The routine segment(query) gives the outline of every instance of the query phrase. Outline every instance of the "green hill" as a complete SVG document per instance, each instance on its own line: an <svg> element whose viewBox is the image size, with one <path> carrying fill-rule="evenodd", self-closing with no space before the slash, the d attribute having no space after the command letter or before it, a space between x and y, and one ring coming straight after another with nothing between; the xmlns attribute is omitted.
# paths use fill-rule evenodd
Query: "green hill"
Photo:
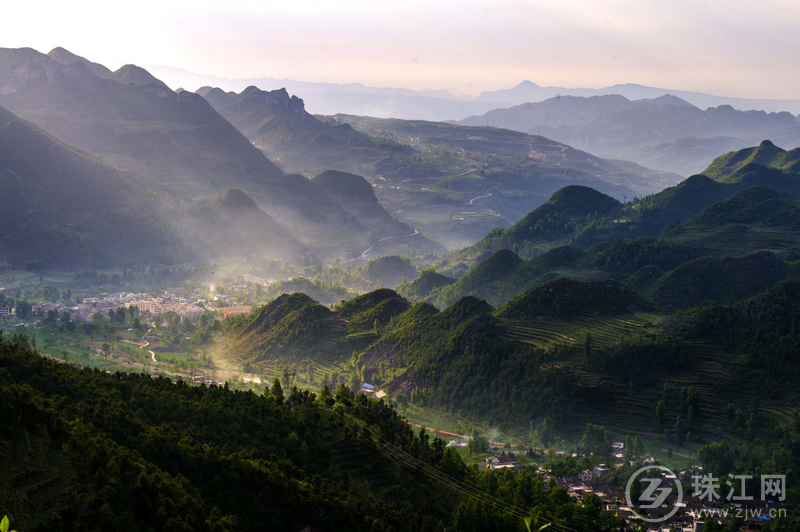
<svg viewBox="0 0 800 532"><path fill-rule="evenodd" d="M759 146L744 149L727 153L716 158L702 173L712 179L721 180L737 172L749 164L755 164L776 169L796 172L800 170L798 163L800 159L800 149L795 149L788 151L781 149L768 140L764 140Z"/></svg>
<svg viewBox="0 0 800 532"><path fill-rule="evenodd" d="M787 224L792 225L793 209L800 205L799 201L790 194L767 187L752 187L740 191L721 202L715 204L705 209L695 216L686 221L683 225L687 227L693 227L732 224L749 224L760 222L769 227L776 227L781 225L781 218L787 217Z"/></svg>
<svg viewBox="0 0 800 532"><path fill-rule="evenodd" d="M409 259L398 256L383 256L369 261L363 270L362 277L375 286L380 285L393 287L398 285L405 280L414 280L420 275Z"/></svg>
<svg viewBox="0 0 800 532"><path fill-rule="evenodd" d="M665 274L663 269L656 265L648 265L641 268L635 273L624 280L624 284L633 290L647 297L651 297L657 283Z"/></svg>
<svg viewBox="0 0 800 532"><path fill-rule="evenodd" d="M370 382L394 397L407 396L417 412L434 412L464 420L477 420L511 430L521 427L527 434L530 420L550 416L565 427L580 427L600 421L619 430L664 434L672 441L682 441L688 432L699 438L728 437L731 429L723 411L729 404L747 405L760 391L744 384L747 372L754 371L738 346L725 346L713 339L735 325L728 315L742 316L753 328L766 310L752 311L754 303L711 303L673 315L655 313L653 305L629 287L612 280L584 282L561 278L530 289L496 310L484 300L469 296L440 311L425 302L411 306L390 289L363 295L330 311L303 296L284 296L249 316L228 319L214 345L228 347L227 359L270 368L295 367L312 383ZM789 304L791 296L771 296L783 282L757 297L772 318L780 320L781 334L767 343L791 346L796 332L769 299ZM703 414L688 425L672 426L681 413L675 386L696 388L701 398ZM749 257L737 264L721 261L711 275L699 279L695 291L714 276L723 278L717 285L741 281L722 272L766 268L761 257ZM775 389L762 409L784 418L789 415L793 392ZM642 285L669 286L661 269L649 267L633 276ZM664 421L654 419L654 407L662 398L665 381L672 390ZM765 383L780 371L778 359L772 356L770 368L755 368L757 381ZM692 262L687 275L702 273ZM737 295L746 296L747 281Z"/></svg>
<svg viewBox="0 0 800 532"><path fill-rule="evenodd" d="M300 277L295 277L290 279L277 281L271 284L264 289L264 295L269 298L276 298L285 293L302 293L324 305L338 304L343 300L351 299L357 295L341 287L318 281L313 281L309 279Z"/></svg>
<svg viewBox="0 0 800 532"><path fill-rule="evenodd" d="M227 357L236 352L241 359L252 360L253 353L258 353L258 359L286 359L301 353L306 357L314 355L322 356L320 340L338 334L344 327L344 322L329 309L302 293L281 295L268 305L252 311L250 316L240 318L228 339L212 350L214 356Z"/></svg>
<svg viewBox="0 0 800 532"><path fill-rule="evenodd" d="M704 257L678 267L660 277L648 291L653 302L661 307L669 309L692 308L706 300L725 301L735 301L751 297L785 279L800 274L800 263L785 263L771 252L760 252L739 258L729 257Z"/></svg>
<svg viewBox="0 0 800 532"><path fill-rule="evenodd" d="M388 325L393 319L401 315L411 308L411 304L392 290L386 289L379 290L357 297L343 304L337 309L338 314L348 319L347 329L349 333L355 333L377 331L376 327Z"/></svg>
<svg viewBox="0 0 800 532"><path fill-rule="evenodd" d="M495 228L483 240L452 255L452 260L473 260L488 250L511 249L523 256L535 255L537 249L547 249L561 245L570 245L579 241L592 245L606 238L611 227L606 219L622 216L629 209L613 198L588 187L580 186L567 186L557 191L544 203L507 229Z"/></svg>
<svg viewBox="0 0 800 532"><path fill-rule="evenodd" d="M702 175L693 176L656 194L625 204L615 203L614 199L584 187L566 187L541 206L507 229L496 228L478 243L449 255L448 262L473 262L486 253L504 248L513 250L524 258L531 258L551 248L568 245L584 249L603 242L611 243L623 239L633 240L642 237L657 237L667 228L665 235L673 235L671 231L710 206L723 201L744 189L757 186L768 187L800 198L800 178L795 174L750 163L720 182ZM720 254L727 251L725 243L697 241L698 245L719 249ZM743 250L746 254L759 249L750 247Z"/></svg>
<svg viewBox="0 0 800 532"><path fill-rule="evenodd" d="M498 309L496 315L500 317L519 319L527 319L543 316L561 318L599 313L605 316L651 310L652 306L641 296L626 286L613 280L582 282L569 279L558 279L527 290Z"/></svg>
<svg viewBox="0 0 800 532"><path fill-rule="evenodd" d="M797 260L800 256L800 202L792 195L768 187L759 186L743 189L723 201L710 206L682 224L670 227L662 233L662 238L678 245L705 249L705 254L718 255L741 256L763 250L779 253L786 260Z"/></svg>
<svg viewBox="0 0 800 532"><path fill-rule="evenodd" d="M504 231L503 238L513 242L524 240L530 242L553 240L571 235L576 228L586 223L587 219L593 219L615 214L620 211L622 204L616 200L591 188L578 186L568 186L557 191L543 204L511 227Z"/></svg>
<svg viewBox="0 0 800 532"><path fill-rule="evenodd" d="M509 250L499 250L471 270L463 277L453 284L432 291L427 299L440 307L447 306L466 296L474 296L485 299L495 305L503 303L527 287L537 283L542 275L546 274L560 262L557 258L554 262L553 257L563 258L565 248L560 248L525 262ZM573 255L567 250L566 254Z"/></svg>
<svg viewBox="0 0 800 532"><path fill-rule="evenodd" d="M432 269L425 269L420 272L420 276L411 282L402 283L397 286L397 290L402 296L412 300L419 300L427 298L434 289L448 286L458 281L451 277L438 273Z"/></svg>
<svg viewBox="0 0 800 532"><path fill-rule="evenodd" d="M571 246L553 248L525 262L508 250L500 250L471 270L458 282L432 290L426 300L442 308L469 294L483 298L495 305L502 305L523 291L547 281L563 277L579 280L599 280L607 278L624 279L633 274L644 265L652 264L668 270L709 253L703 247L675 243L669 240L650 238L640 238L633 240L617 240L612 244L604 242L583 251Z"/></svg>

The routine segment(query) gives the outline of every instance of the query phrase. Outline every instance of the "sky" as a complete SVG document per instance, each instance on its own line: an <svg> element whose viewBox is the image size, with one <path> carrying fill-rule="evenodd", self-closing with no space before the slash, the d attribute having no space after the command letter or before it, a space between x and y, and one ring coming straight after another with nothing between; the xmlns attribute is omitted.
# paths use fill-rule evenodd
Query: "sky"
<svg viewBox="0 0 800 532"><path fill-rule="evenodd" d="M511 87L526 79L543 86L599 88L621 82L747 98L800 98L800 77L795 67L800 51L800 3L795 0L549 0L358 1L352 0L212 1L140 0L136 2L80 1L45 2L15 2L0 8L4 18L14 23L3 25L0 47L31 47L45 53L57 45L114 69L126 63L169 66L230 78L285 78L313 82L360 83L382 87L401 87L418 90L446 89L466 94Z"/></svg>

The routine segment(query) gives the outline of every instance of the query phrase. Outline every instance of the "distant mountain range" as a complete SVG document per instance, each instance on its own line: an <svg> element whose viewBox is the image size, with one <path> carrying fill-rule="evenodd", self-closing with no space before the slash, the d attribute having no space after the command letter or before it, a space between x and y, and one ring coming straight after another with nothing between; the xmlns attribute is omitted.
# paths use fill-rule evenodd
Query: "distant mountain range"
<svg viewBox="0 0 800 532"><path fill-rule="evenodd" d="M36 124L63 141L80 147L102 157L113 164L164 183L184 183L190 193L199 190L204 193L216 192L215 187L238 186L279 176L282 172L256 149L203 99L192 93L174 93L162 83L152 83L149 75L130 75L147 83L116 81L137 70L124 68L115 73L57 48L52 54L71 63L65 64L31 49L0 49L0 105ZM100 77L95 72L112 76L107 78Z"/></svg>
<svg viewBox="0 0 800 532"><path fill-rule="evenodd" d="M137 191L160 196L152 218L166 220L193 257L217 253L257 256L272 246L305 263L314 257L363 260L403 252L408 248L443 251L437 240L452 249L473 243L494 227L512 225L561 188L571 185L589 186L618 200L649 195L680 181L680 176L621 160L604 159L568 146L585 144L602 153L635 153L643 160L654 141L674 142L682 154L693 153L686 165L706 164L727 147L768 136L789 142L800 132L800 125L790 113L743 112L724 106L703 111L674 96L632 101L621 96L561 97L467 119L469 127L433 121L386 119L349 115L317 116L306 111L304 100L281 88L269 92L250 85L238 93L203 86L197 93L173 90L140 66L127 65L115 71L58 47L46 55L31 49L0 49L0 104L63 144L77 146L135 184ZM226 228L243 219L242 234L250 234L258 249L222 241L228 237L203 230L202 210ZM247 198L251 205L229 216L227 197ZM686 133L699 140L695 151L686 148ZM363 85L347 86L348 94L362 96ZM505 129L483 125L486 120L501 122ZM403 97L432 97L401 90ZM272 239L258 237L258 227L265 229Z"/></svg>
<svg viewBox="0 0 800 532"><path fill-rule="evenodd" d="M553 98L537 103L527 103L507 109L499 109L458 121L459 125L500 127L544 136L599 155L630 160L656 169L690 175L699 172L719 153L757 144L764 138L769 138L781 146L794 147L800 145L800 122L789 112L738 111L727 104L702 110L675 96L667 95L653 99L631 100L619 95L605 95L588 97L566 96Z"/></svg>
<svg viewBox="0 0 800 532"><path fill-rule="evenodd" d="M603 159L543 137L490 127L467 127L421 120L384 119L351 115L315 116L306 111L303 99L290 95L284 88L266 92L252 85L239 93L226 92L219 88L203 87L197 91L257 147L286 170L312 176L330 169L364 176L374 185L376 194L384 205L415 228L383 234L371 253L384 253L386 243L397 243L394 235L411 234L416 229L449 247L468 246L494 226L511 224L565 185L576 184L590 186L621 199L653 193L680 181L680 175L651 170L630 162Z"/></svg>
<svg viewBox="0 0 800 532"><path fill-rule="evenodd" d="M310 111L315 114L333 114L337 113L392 118L435 120L459 120L495 109L542 101L558 96L574 96L587 97L616 94L632 100L657 98L669 94L676 96L702 109L728 105L740 110L763 110L767 112L788 112L800 115L800 99L783 100L734 98L680 90L651 87L631 83L615 85L599 89L585 88L541 87L530 81L524 81L513 88L484 92L477 96L458 94L445 90L416 91L403 88L372 87L359 83L318 83L265 77L234 79L194 73L183 69L163 66L147 66L149 70L172 87L194 90L204 86L220 87L225 91L240 92L251 85L267 91L284 88L291 93L302 94Z"/></svg>
<svg viewBox="0 0 800 532"><path fill-rule="evenodd" d="M415 233L411 227L395 220L382 208L375 197L369 217L364 217L363 198L346 198L346 190L335 193L301 175L286 175L200 95L184 91L174 92L144 69L129 64L115 72L58 47L46 55L31 49L18 49L0 49L0 104L63 142L73 145L101 158L118 170L127 170L127 177L143 189L151 188L175 204L211 197L227 189L240 190L255 202L256 206L290 231L295 239L303 239L311 252L348 258L361 255L366 248L377 249L376 240ZM388 242L397 252L418 245L439 249L420 234L413 239L394 239ZM241 251L253 256L263 250L238 247ZM211 238L211 249L217 249L218 239ZM248 218L266 220L262 213ZM302 246L292 244L292 248L300 253ZM265 239L255 239L258 244L268 244ZM363 178L354 176L371 189Z"/></svg>
<svg viewBox="0 0 800 532"><path fill-rule="evenodd" d="M655 99L668 94L675 96L701 109L723 105L729 105L739 110L762 110L768 112L788 112L800 115L800 99L781 100L777 99L758 99L736 98L706 94L697 92L650 87L633 83L619 84L598 89L583 88L541 87L530 81L523 81L514 88L482 92L476 100L483 102L491 102L511 106L532 102L538 102L560 96L588 97L610 95L620 95L630 100Z"/></svg>

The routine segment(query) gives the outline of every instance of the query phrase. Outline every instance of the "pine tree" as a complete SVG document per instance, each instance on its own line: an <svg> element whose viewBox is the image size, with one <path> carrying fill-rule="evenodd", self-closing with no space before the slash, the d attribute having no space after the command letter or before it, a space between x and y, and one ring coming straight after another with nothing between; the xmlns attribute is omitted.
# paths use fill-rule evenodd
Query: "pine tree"
<svg viewBox="0 0 800 532"><path fill-rule="evenodd" d="M276 399L280 403L282 403L284 399L284 396L280 381L278 378L275 378L272 386L270 392L270 396Z"/></svg>

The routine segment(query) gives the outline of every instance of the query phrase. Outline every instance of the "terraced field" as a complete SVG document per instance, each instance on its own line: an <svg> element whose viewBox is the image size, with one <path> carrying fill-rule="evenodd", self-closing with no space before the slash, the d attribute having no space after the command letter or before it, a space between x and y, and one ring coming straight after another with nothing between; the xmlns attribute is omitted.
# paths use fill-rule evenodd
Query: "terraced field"
<svg viewBox="0 0 800 532"><path fill-rule="evenodd" d="M764 230L757 230L740 226L728 226L722 229L701 231L691 231L676 237L668 238L678 243L707 248L720 256L742 256L763 250L768 250L777 253L800 250L800 234L796 231Z"/></svg>
<svg viewBox="0 0 800 532"><path fill-rule="evenodd" d="M695 436L708 437L723 435L733 440L738 439L727 431L729 423L722 413L728 403L742 404L750 402L750 397L731 384L737 379L734 358L708 342L698 341L687 344L695 360L689 367L634 381L590 367L581 347L585 333L591 333L593 350L616 344L622 335L631 337L641 332L655 333L663 315L640 313L613 317L583 317L567 320L539 318L523 322L505 322L505 338L544 348L563 342L571 344L572 349L570 357L552 362L557 367L566 367L576 376L578 386L592 390L603 406L577 416L573 420L578 427L590 422L612 427L621 434L638 434L650 439L664 438L663 434L656 432L655 407L661 399L664 382L669 383L672 398L668 401L667 418L674 420L678 415L678 395L681 388L690 387L698 390L701 404L701 426L696 432ZM767 402L762 398L762 411L774 415L785 422L791 422L795 408L794 404ZM691 444L685 452L693 453ZM754 379L760 372L751 372Z"/></svg>
<svg viewBox="0 0 800 532"><path fill-rule="evenodd" d="M523 322L509 321L505 322L505 338L534 345L543 348L561 342L575 343L582 342L586 332L591 333L594 347L605 347L617 342L621 335L631 336L645 330L662 319L659 315L651 314L630 314L617 317L598 317L588 316L575 318L568 320L559 320L543 317Z"/></svg>

